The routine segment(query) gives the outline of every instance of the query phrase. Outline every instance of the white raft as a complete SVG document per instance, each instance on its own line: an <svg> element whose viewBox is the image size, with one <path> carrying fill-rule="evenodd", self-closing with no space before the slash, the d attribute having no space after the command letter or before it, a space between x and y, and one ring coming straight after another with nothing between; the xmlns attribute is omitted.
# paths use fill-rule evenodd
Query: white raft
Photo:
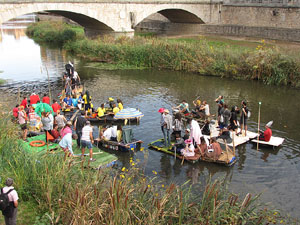
<svg viewBox="0 0 300 225"><path fill-rule="evenodd" d="M272 146L273 147L277 147L281 145L282 145L283 141L284 143L284 138L277 137L271 136L271 138L269 142L259 140L255 139L252 140L252 142L257 143L264 145Z"/></svg>
<svg viewBox="0 0 300 225"><path fill-rule="evenodd" d="M244 131L243 129L242 135L241 133L238 137L233 131L230 131L230 136L232 139L234 138L234 142L235 146L236 147L240 145L244 144L253 139L257 138L258 134L254 132L247 130L247 134L245 137ZM211 135L211 137L218 137L219 135L219 131L220 129L216 127L216 124L212 125L210 125ZM218 142L222 144L225 144L223 140L224 139L218 138L217 141ZM227 143L228 146L233 147L233 142L229 143ZM210 138L210 136L206 135L203 136L206 136L209 140ZM238 133L242 130L238 129ZM234 137L232 136L234 135Z"/></svg>

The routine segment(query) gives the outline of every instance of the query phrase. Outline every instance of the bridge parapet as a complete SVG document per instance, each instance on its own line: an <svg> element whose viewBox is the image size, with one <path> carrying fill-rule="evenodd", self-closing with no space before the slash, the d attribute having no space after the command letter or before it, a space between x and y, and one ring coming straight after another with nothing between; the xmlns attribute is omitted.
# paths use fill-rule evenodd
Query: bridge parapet
<svg viewBox="0 0 300 225"><path fill-rule="evenodd" d="M137 3L146 4L206 4L211 3L209 4L221 3L224 1L222 0L0 0L0 4L8 4L29 3L110 3L131 4L139 4Z"/></svg>
<svg viewBox="0 0 300 225"><path fill-rule="evenodd" d="M245 6L266 7L284 7L282 8L291 7L296 7L296 8L300 7L300 0L224 0L223 3L224 5L241 6Z"/></svg>

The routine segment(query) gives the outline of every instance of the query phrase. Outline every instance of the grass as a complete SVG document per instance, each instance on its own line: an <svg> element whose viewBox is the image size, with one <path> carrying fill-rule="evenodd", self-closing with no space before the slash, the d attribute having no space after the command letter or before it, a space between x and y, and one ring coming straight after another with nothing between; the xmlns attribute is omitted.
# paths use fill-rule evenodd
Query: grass
<svg viewBox="0 0 300 225"><path fill-rule="evenodd" d="M24 151L18 141L19 133L18 127L10 121L10 116L6 113L0 112L0 143L1 165L0 170L2 187L6 177L12 177L15 182L15 186L20 198L19 224L259 224L276 223L291 224L288 220L282 217L278 211L268 209L264 206L259 205L257 200L258 196L247 195L242 197L229 192L223 180L208 180L206 185L195 194L191 192L192 187L188 182L181 186L174 184L167 185L159 181L154 175L152 179L144 176L143 169L131 158L129 167L116 169L110 168L98 170L83 169L67 160L65 162L60 154L35 154ZM146 151L145 157L149 157Z"/></svg>

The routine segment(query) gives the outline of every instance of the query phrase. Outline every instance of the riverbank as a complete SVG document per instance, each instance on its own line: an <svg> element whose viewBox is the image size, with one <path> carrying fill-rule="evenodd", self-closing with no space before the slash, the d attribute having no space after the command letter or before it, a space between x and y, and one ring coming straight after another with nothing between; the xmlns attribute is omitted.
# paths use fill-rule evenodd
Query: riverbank
<svg viewBox="0 0 300 225"><path fill-rule="evenodd" d="M269 222L290 224L285 218L281 217L278 211L268 209L259 205L258 196L247 195L240 197L236 194L232 194L226 187L226 183L221 180L207 181L207 183L196 195L191 193L191 186L187 183L181 187L175 184L164 184L156 178L157 171L153 171L153 178L145 177L142 166L131 157L130 166L121 168L111 168L96 170L83 169L73 164L71 160L64 161L60 150L50 153L41 155L25 152L20 143L19 136L20 129L10 121L10 115L1 110L0 117L0 153L2 157L1 166L1 187L7 177L12 177L15 182L15 186L20 198L20 204L18 224L85 224L91 222L95 224L221 224L225 223L236 224L246 221L253 224L264 224ZM148 156L147 150L144 155L146 160ZM2 104L2 110L7 109Z"/></svg>
<svg viewBox="0 0 300 225"><path fill-rule="evenodd" d="M71 53L90 61L101 62L118 65L115 67L128 68L152 68L191 72L200 74L200 75L225 77L233 79L245 79L258 80L270 85L289 85L293 87L300 87L300 58L297 57L271 45L266 45L263 39L256 48L241 45L237 42L226 43L221 41L210 41L199 36L199 38L180 38L176 39L166 38L144 37L137 36L131 39L124 37L114 38L107 36L94 40L86 39L81 28L57 22L42 22L30 25L26 33L36 41L55 44Z"/></svg>

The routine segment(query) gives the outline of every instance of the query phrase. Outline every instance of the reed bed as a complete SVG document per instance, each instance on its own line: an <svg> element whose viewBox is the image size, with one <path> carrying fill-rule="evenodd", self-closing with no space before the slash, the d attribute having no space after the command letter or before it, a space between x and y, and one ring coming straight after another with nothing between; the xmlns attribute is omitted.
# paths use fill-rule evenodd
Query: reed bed
<svg viewBox="0 0 300 225"><path fill-rule="evenodd" d="M93 40L86 38L80 28L56 22L41 22L29 26L26 33L35 40L57 45L76 55L91 61L96 61L119 65L126 68L153 68L193 72L201 75L227 77L233 79L245 79L260 80L266 84L275 85L289 85L295 87L300 87L300 60L299 55L289 54L273 46L266 45L263 39L256 49L217 41L210 42L200 38L192 41L185 39L172 39L137 36L133 38L122 37L116 38L106 36Z"/></svg>

